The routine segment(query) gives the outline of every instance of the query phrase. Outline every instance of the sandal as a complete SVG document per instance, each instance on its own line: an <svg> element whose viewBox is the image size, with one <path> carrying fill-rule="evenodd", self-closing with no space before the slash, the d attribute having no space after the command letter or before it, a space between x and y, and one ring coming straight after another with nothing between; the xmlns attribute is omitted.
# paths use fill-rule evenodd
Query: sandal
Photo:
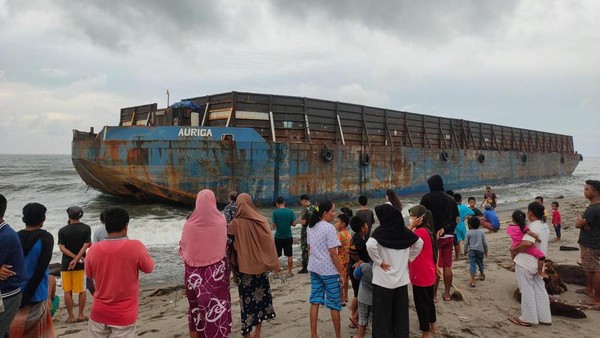
<svg viewBox="0 0 600 338"><path fill-rule="evenodd" d="M472 288L475 288L476 287L475 283L471 283L468 285Z"/></svg>
<svg viewBox="0 0 600 338"><path fill-rule="evenodd" d="M358 328L358 323L351 317L349 317L349 319L351 323L350 325L349 323L349 327L352 328Z"/></svg>
<svg viewBox="0 0 600 338"><path fill-rule="evenodd" d="M514 324L527 327L530 327L532 324L522 321L517 317L508 317L508 320Z"/></svg>
<svg viewBox="0 0 600 338"><path fill-rule="evenodd" d="M484 281L485 279L485 273L481 273L479 279L481 280L479 281Z"/></svg>

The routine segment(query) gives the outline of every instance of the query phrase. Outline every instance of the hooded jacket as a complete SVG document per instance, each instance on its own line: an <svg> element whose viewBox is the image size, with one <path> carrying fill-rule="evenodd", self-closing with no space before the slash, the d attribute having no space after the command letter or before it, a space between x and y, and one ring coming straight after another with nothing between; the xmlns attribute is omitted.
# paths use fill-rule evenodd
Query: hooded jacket
<svg viewBox="0 0 600 338"><path fill-rule="evenodd" d="M445 193L444 189L443 180L440 175L432 175L427 181L431 193L424 194L419 204L430 210L432 214L436 232L443 228L444 228L444 235L453 235L456 227L456 220L459 215L457 205L455 201L452 197Z"/></svg>

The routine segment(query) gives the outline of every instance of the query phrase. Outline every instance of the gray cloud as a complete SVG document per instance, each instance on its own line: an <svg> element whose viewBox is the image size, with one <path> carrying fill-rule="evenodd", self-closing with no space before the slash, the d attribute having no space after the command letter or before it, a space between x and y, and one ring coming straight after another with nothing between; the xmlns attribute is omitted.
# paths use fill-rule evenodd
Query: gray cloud
<svg viewBox="0 0 600 338"><path fill-rule="evenodd" d="M332 25L344 22L358 23L370 28L384 31L403 41L408 41L420 43L436 43L445 41L457 36L478 36L492 34L498 29L502 30L505 23L505 19L513 15L519 2L515 0L492 0L486 1L472 0L444 1L426 0L422 1L404 0L369 1L357 0L330 0L326 1L316 0L297 1L293 0L275 0L271 3L281 13L294 18L306 18L316 14L322 14L327 16Z"/></svg>

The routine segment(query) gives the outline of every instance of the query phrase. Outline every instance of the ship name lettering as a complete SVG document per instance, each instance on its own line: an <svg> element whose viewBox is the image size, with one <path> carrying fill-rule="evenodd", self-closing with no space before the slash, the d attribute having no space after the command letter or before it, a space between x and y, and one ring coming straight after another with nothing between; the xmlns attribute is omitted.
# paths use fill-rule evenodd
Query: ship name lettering
<svg viewBox="0 0 600 338"><path fill-rule="evenodd" d="M178 136L186 136L190 137L193 136L208 137L212 137L212 132L210 129L206 129L186 128L181 128L179 131Z"/></svg>

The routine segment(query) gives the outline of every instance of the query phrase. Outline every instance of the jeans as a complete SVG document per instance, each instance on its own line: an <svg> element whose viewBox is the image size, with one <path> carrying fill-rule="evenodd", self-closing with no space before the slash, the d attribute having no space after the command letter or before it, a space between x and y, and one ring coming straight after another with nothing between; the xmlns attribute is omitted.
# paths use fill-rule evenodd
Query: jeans
<svg viewBox="0 0 600 338"><path fill-rule="evenodd" d="M476 266L479 267L480 274L484 272L484 266L483 261L484 253L480 251L474 250L469 250L468 254L469 260L469 270L471 274L475 274L476 272Z"/></svg>

